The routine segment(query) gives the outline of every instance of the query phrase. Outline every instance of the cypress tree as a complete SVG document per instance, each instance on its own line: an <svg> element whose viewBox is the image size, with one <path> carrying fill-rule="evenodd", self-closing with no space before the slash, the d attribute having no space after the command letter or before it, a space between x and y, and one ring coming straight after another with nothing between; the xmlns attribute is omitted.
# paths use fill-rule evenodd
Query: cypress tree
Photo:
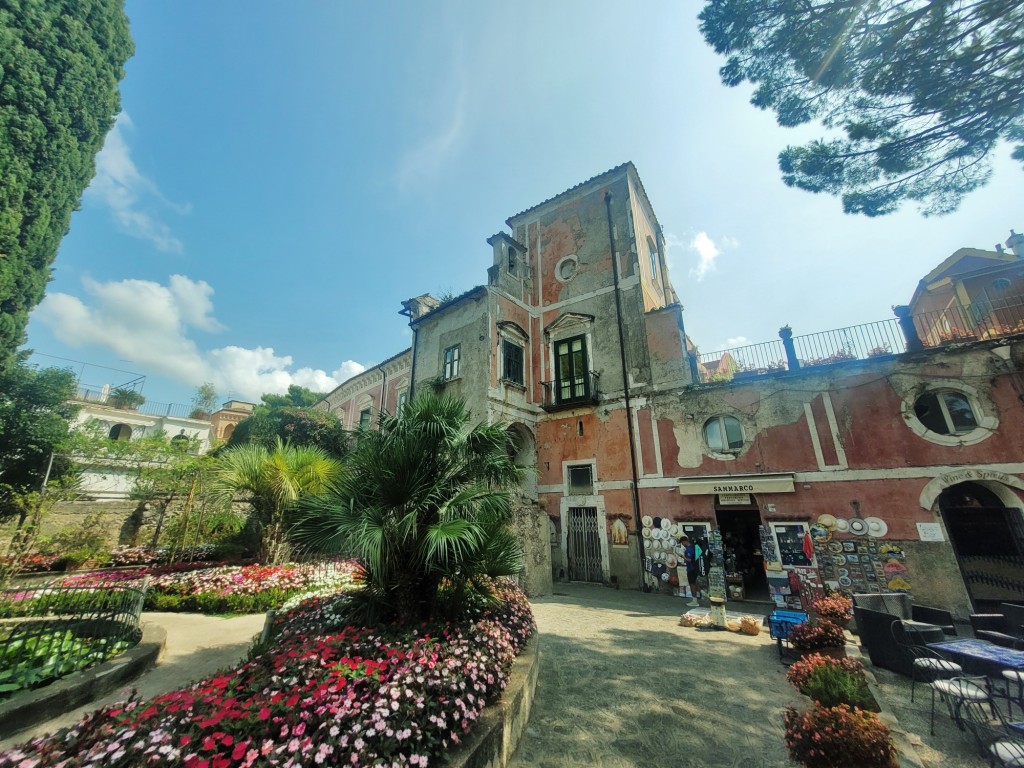
<svg viewBox="0 0 1024 768"><path fill-rule="evenodd" d="M14 350L23 342L29 312L41 301L60 242L69 229L71 215L95 172L95 158L121 107L118 85L134 49L122 0L0 0L0 371L12 363Z"/></svg>

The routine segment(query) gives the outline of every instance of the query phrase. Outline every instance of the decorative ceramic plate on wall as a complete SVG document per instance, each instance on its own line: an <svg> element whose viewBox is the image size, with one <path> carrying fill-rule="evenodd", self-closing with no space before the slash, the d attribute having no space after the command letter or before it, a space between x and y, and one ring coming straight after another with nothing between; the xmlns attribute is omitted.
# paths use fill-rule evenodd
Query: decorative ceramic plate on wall
<svg viewBox="0 0 1024 768"><path fill-rule="evenodd" d="M854 518L849 521L849 529L851 533L858 536L865 535L868 531L868 525L866 521L860 518Z"/></svg>

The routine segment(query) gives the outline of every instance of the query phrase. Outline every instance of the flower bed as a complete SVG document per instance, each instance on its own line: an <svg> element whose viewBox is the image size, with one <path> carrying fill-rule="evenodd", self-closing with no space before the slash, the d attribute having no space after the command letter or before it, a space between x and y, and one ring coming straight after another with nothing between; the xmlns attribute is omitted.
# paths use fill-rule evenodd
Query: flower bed
<svg viewBox="0 0 1024 768"><path fill-rule="evenodd" d="M215 566L191 563L88 573L64 577L55 586L66 587L92 587L98 590L117 584L136 583L148 577L150 586L144 608L159 611L198 611L206 613L250 613L279 608L289 600L312 592L329 594L354 587L361 582L361 568L354 560L328 563L274 566ZM27 590L9 596L0 606L0 616L16 616L31 613L30 601L46 587L36 590Z"/></svg>
<svg viewBox="0 0 1024 768"><path fill-rule="evenodd" d="M463 621L426 624L411 628L394 625L374 628L344 627L345 597L317 597L289 611L277 624L280 634L274 647L235 669L145 702L133 699L99 711L75 726L33 741L0 755L0 768L57 765L67 768L101 764L109 768L143 765L212 768L239 766L385 765L424 766L439 762L448 746L459 743L486 705L502 692L513 659L535 628L525 596L512 584L500 587L498 607L479 609Z"/></svg>

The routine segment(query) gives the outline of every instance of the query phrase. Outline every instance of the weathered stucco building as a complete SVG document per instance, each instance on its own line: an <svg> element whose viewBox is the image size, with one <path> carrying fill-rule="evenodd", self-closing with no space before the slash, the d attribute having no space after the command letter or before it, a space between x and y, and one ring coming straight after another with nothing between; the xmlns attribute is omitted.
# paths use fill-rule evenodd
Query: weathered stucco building
<svg viewBox="0 0 1024 768"><path fill-rule="evenodd" d="M476 417L509 424L519 447L517 460L535 469L521 499L519 521L528 555L526 587L535 594L550 590L552 577L686 592L678 539L719 529L724 535L731 596L791 603L829 586L850 591L911 590L922 602L950 607L961 615L990 601L1024 598L1024 408L1024 335L1020 285L1024 237L1011 236L1011 253L961 249L922 282L910 307L897 307L897 318L798 338L786 327L776 341L702 356L685 335L682 310L668 275L660 226L633 165L626 163L509 218L510 232L493 235L486 284L443 303L426 294L403 303L413 334L412 347L344 383L320 403L352 426L371 423L381 408L392 412L426 382L437 382L465 398Z"/></svg>

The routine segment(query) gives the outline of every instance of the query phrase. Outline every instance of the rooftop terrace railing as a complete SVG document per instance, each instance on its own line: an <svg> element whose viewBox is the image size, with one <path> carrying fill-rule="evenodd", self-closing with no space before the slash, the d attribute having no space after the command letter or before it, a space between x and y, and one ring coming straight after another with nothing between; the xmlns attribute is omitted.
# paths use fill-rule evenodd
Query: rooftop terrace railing
<svg viewBox="0 0 1024 768"><path fill-rule="evenodd" d="M192 418L192 414L195 410L192 405L176 403L167 403L147 400L141 404L129 409L148 415L163 417ZM94 403L116 407L110 394L109 390L99 389L80 385L76 391L75 399L81 402Z"/></svg>
<svg viewBox="0 0 1024 768"><path fill-rule="evenodd" d="M893 307L896 318L794 337L788 325L779 330L780 339L736 348L700 354L697 367L699 381L706 384L844 362L887 356L939 347L954 343L986 340L1024 333L1024 296L1016 296L994 301L986 299L965 307L958 304L936 311L911 314L906 306Z"/></svg>

